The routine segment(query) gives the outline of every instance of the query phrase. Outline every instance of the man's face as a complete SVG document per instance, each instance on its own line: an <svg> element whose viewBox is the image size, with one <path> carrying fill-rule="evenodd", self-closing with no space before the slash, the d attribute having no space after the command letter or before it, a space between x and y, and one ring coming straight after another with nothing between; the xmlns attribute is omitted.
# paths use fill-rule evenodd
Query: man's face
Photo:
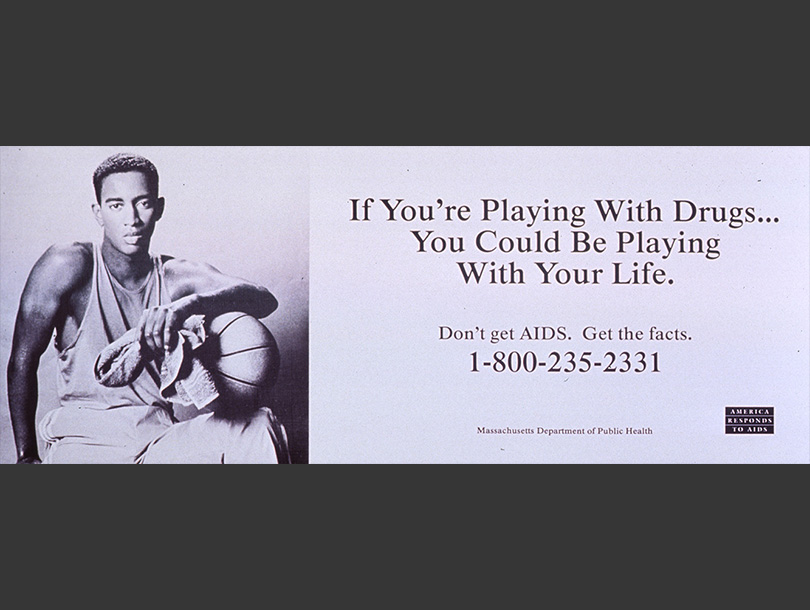
<svg viewBox="0 0 810 610"><path fill-rule="evenodd" d="M121 173L113 173L103 180L101 190L101 202L92 205L97 220L104 230L104 239L115 249L125 254L131 255L144 251L148 251L150 242L156 223L163 214L163 199L150 189L145 174L136 171Z"/></svg>

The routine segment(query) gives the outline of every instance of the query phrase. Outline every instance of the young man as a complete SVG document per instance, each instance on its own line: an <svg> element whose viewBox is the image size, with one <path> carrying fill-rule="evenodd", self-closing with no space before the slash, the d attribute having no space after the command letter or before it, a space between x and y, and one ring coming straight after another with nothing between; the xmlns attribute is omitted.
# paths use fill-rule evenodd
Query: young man
<svg viewBox="0 0 810 610"><path fill-rule="evenodd" d="M267 408L234 418L210 412L178 424L173 417L171 404L161 397L159 371L164 348L174 346L183 323L189 315L204 314L207 320L227 311L241 311L260 319L274 312L278 303L265 287L222 274L209 265L150 254L149 248L154 228L164 212L164 200L159 195L158 171L150 161L137 155L121 154L105 159L92 176L97 200L91 209L103 231L102 244L77 243L50 247L33 267L21 297L8 368L8 398L19 463L39 463L35 419L38 397L37 368L55 329L58 373L57 384L61 406L45 415L38 428L48 446L46 463L274 462L288 460L284 431ZM143 351L150 359L133 383L120 388L103 387L95 380L93 367L97 354L131 328L137 328Z"/></svg>

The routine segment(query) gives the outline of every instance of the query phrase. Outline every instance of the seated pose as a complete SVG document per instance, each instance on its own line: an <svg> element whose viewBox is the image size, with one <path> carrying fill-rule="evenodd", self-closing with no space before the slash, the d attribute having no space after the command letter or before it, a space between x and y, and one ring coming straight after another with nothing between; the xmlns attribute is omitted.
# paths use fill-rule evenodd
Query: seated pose
<svg viewBox="0 0 810 610"><path fill-rule="evenodd" d="M217 402L195 418L178 423L170 404L160 393L160 364L165 351L176 344L182 324L190 315L203 314L207 320L229 311L240 311L261 319L276 310L277 301L266 288L219 273L213 266L149 253L153 232L164 211L164 199L159 196L158 171L150 161L137 155L119 154L105 160L92 175L97 202L91 207L104 235L101 244L75 243L50 247L33 267L22 293L8 368L8 398L19 463L39 463L35 419L38 397L37 369L55 329L60 407L46 414L37 428L46 443L45 463L272 463L289 461L284 430L267 408L235 409L230 404L219 410ZM93 366L100 352L131 328L137 328L146 361L137 378L122 387L105 387L95 379Z"/></svg>

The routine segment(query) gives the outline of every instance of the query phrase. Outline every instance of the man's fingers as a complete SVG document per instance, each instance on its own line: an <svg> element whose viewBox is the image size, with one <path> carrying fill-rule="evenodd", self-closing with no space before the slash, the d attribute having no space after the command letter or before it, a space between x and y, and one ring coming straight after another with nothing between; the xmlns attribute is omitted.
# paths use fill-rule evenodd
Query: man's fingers
<svg viewBox="0 0 810 610"><path fill-rule="evenodd" d="M163 344L163 327L165 320L165 312L161 312L159 307L146 310L143 315L142 338L147 347L156 356L162 354Z"/></svg>
<svg viewBox="0 0 810 610"><path fill-rule="evenodd" d="M163 333L163 343L165 347L169 349L173 348L177 338L177 316L173 311L169 310L165 320L165 323Z"/></svg>
<svg viewBox="0 0 810 610"><path fill-rule="evenodd" d="M157 351L153 333L150 327L145 327L144 332L144 340L148 349L154 353L158 352Z"/></svg>
<svg viewBox="0 0 810 610"><path fill-rule="evenodd" d="M166 308L160 307L154 311L154 322L152 328L152 337L158 353L162 353L164 345L164 334L166 323Z"/></svg>
<svg viewBox="0 0 810 610"><path fill-rule="evenodd" d="M181 322L177 314L169 306L159 306L146 310L143 314L139 326L140 330L139 334L144 344L156 355L161 355L165 348L172 348L177 340L177 335Z"/></svg>

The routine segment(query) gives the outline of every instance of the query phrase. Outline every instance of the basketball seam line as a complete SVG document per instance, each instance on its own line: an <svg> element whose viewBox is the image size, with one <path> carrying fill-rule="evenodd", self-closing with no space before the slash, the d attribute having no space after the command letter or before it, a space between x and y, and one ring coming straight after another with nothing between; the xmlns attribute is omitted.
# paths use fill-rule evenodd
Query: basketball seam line
<svg viewBox="0 0 810 610"><path fill-rule="evenodd" d="M216 373L222 376L237 382L242 383L254 387L258 388L262 388L265 386L258 384L249 382L232 376L219 370L216 370Z"/></svg>
<svg viewBox="0 0 810 610"><path fill-rule="evenodd" d="M243 353L256 350L263 349L272 348L272 345L259 345L261 346L256 346L243 349L223 354L219 354L219 358L222 358Z"/></svg>
<svg viewBox="0 0 810 610"><path fill-rule="evenodd" d="M223 333L227 328L235 322L243 317L245 317L249 315L246 313L242 313L242 315L238 316L232 320L228 322L225 326L216 333L215 334L219 335Z"/></svg>

